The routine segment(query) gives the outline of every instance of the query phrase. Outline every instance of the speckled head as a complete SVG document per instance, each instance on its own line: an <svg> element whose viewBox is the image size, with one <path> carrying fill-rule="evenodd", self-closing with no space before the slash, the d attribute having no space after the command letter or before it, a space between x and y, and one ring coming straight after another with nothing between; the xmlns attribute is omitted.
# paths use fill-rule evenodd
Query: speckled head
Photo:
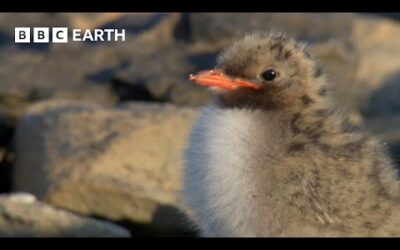
<svg viewBox="0 0 400 250"><path fill-rule="evenodd" d="M271 109L307 106L317 102L327 94L326 80L323 71L312 54L308 52L305 44L299 43L281 33L267 32L269 33L253 33L235 42L221 53L216 68L210 71L205 71L195 75L191 75L190 80L204 86L210 87L216 95L217 103L223 107L241 107Z"/></svg>

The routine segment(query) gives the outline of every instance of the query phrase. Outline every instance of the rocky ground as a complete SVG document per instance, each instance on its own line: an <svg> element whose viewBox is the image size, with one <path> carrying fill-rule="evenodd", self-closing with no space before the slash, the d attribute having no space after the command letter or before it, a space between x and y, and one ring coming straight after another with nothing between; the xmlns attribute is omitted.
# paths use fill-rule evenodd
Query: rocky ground
<svg viewBox="0 0 400 250"><path fill-rule="evenodd" d="M335 84L335 93L341 105L349 110L375 134L387 141L394 160L400 167L400 42L400 23L396 22L397 15L392 13L385 16L357 14L303 14L299 13L265 14L196 13L192 14L28 14L2 14L0 20L0 194L0 236L108 237L173 236L196 236L190 224L190 212L186 210L180 199L182 154L191 125L195 121L200 107L210 99L204 90L188 82L187 77L191 73L212 67L220 50L234 38L253 30L275 29L284 31L297 38L306 41L322 61ZM15 26L66 26L74 28L125 28L127 33L126 42L49 44L14 44L14 30Z"/></svg>

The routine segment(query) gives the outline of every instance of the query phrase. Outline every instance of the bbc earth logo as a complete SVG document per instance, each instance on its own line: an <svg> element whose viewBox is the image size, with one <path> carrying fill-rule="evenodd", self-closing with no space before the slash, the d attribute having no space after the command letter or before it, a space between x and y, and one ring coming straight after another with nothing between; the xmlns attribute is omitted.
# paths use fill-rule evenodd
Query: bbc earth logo
<svg viewBox="0 0 400 250"><path fill-rule="evenodd" d="M70 29L66 27L36 27L32 28L28 27L15 27L15 43L68 43L70 38L75 42L110 42L125 41L125 29L92 29L94 30L86 29L85 30L79 29Z"/></svg>

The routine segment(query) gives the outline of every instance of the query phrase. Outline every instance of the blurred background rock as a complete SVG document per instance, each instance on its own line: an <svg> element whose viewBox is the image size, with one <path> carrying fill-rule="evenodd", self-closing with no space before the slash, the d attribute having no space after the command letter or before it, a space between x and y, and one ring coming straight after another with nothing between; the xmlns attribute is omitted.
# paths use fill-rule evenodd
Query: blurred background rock
<svg viewBox="0 0 400 250"><path fill-rule="evenodd" d="M195 236L196 232L190 224L190 212L186 210L180 199L182 156L188 134L201 106L209 100L208 92L186 81L190 73L213 67L218 54L231 40L251 31L274 29L283 31L298 39L308 42L327 69L329 76L335 83L335 93L343 109L348 109L360 123L364 123L370 131L385 140L396 164L400 165L400 42L400 13L356 13L337 14L333 13L180 13L160 14L148 13L132 14L128 13L10 14L1 13L0 21L0 194L0 236L97 236L101 237L180 236ZM66 27L83 29L108 28L126 29L126 42L70 42L66 44L14 44L14 26L38 27Z"/></svg>

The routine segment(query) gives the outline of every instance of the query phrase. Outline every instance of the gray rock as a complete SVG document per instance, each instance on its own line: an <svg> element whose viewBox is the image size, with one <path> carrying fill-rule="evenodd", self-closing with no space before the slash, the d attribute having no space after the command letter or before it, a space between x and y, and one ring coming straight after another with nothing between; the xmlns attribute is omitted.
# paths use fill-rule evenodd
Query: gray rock
<svg viewBox="0 0 400 250"><path fill-rule="evenodd" d="M166 206L178 208L182 205L179 196L181 185L180 169L182 164L182 152L186 144L186 137L193 122L197 116L197 110L169 105L134 103L114 109L88 104L63 101L50 101L37 104L29 108L17 127L16 142L17 155L14 176L14 190L30 192L34 194L40 199L59 207L85 214L93 214L116 221L125 220L173 230L181 228L184 218L173 209L159 211Z"/></svg>
<svg viewBox="0 0 400 250"><path fill-rule="evenodd" d="M123 15L119 17L114 20L107 22L101 25L96 28L109 29L125 29L126 33L134 35L140 34L142 32L146 32L152 29L157 29L157 25L158 25L170 17L170 15L162 13L158 14L141 14L133 14Z"/></svg>
<svg viewBox="0 0 400 250"><path fill-rule="evenodd" d="M112 22L113 22L126 15L130 15L127 13L55 13L52 15L55 15L63 18L68 21L68 26L71 27L81 29L91 29L99 27L107 23ZM151 16L150 12L149 14L142 14L139 16Z"/></svg>
<svg viewBox="0 0 400 250"><path fill-rule="evenodd" d="M400 72L400 44L397 42L400 38L400 23L384 18L378 18L367 16L359 16L354 21L350 38L351 41L360 56L360 60L355 75L355 96L352 98L365 113L369 113L368 109L369 97L377 98L374 93L384 88L383 85L389 85L394 86L393 81ZM393 107L393 93L390 98L385 98L388 102L387 107ZM378 106L384 105L383 102ZM373 113L377 111L370 110Z"/></svg>
<svg viewBox="0 0 400 250"><path fill-rule="evenodd" d="M369 15L376 15L384 17L393 19L399 21L400 21L400 13L398 12L375 12L373 13L369 13Z"/></svg>
<svg viewBox="0 0 400 250"><path fill-rule="evenodd" d="M248 32L272 29L282 31L300 39L315 40L321 40L329 38L344 39L350 34L353 14L315 13L231 13L195 13L190 15L189 22L191 29L191 41L213 43L225 43L234 38L242 35Z"/></svg>
<svg viewBox="0 0 400 250"><path fill-rule="evenodd" d="M64 44L47 44L45 50L39 50L16 46L6 47L0 50L0 62L3 66L0 70L0 78L3 82L0 86L0 96L14 97L29 102L45 99L56 98L91 101L96 103L107 104L113 104L117 102L119 96L111 90L110 85L117 71L127 66L133 58L141 58L173 42L173 31L180 17L173 14L146 15L140 14L123 15L118 18L113 15L107 15L102 18L111 21L104 23L102 19L89 22L86 15L67 14L59 15L37 15L29 15L25 18L26 22L24 26L42 23L42 19L48 18L50 23L53 18L63 20L63 26L81 26L77 28L93 28L96 24L104 28L114 25L121 28L125 26L127 36L125 42L87 43L71 42ZM0 19L0 30L7 20L12 20L12 16L7 14ZM52 27L55 23L43 26Z"/></svg>
<svg viewBox="0 0 400 250"><path fill-rule="evenodd" d="M163 48L149 55L135 57L127 68L121 70L116 72L115 80L121 85L125 87L122 93L125 94L132 92L132 94L126 96L125 99L130 100L148 100L160 102L171 102L175 104L196 106L203 105L209 101L209 96L205 89L199 87L189 82L188 77L190 73L196 72L199 69L187 59L187 47L176 45ZM146 98L137 95L139 89L146 89Z"/></svg>
<svg viewBox="0 0 400 250"><path fill-rule="evenodd" d="M37 201L33 195L26 193L18 193L9 195L0 195L0 237L129 237L130 233L121 227L110 223L97 220L73 214L73 213L54 208L44 203Z"/></svg>
<svg viewBox="0 0 400 250"><path fill-rule="evenodd" d="M103 70L119 63L115 55L112 50L104 48L90 47L83 45L70 44L66 45L62 50L53 50L48 53L44 53L28 51L12 50L0 51L0 61L4 66L0 71L0 77L2 80L0 87L0 95L4 95L13 96L26 99L28 101L33 101L39 99L51 98L52 96L63 95L72 97L71 92L77 100L83 98L88 100L92 100L104 103L114 103L113 98L109 92L107 86L98 85L88 77L94 72ZM79 57L79 63L76 62Z"/></svg>

